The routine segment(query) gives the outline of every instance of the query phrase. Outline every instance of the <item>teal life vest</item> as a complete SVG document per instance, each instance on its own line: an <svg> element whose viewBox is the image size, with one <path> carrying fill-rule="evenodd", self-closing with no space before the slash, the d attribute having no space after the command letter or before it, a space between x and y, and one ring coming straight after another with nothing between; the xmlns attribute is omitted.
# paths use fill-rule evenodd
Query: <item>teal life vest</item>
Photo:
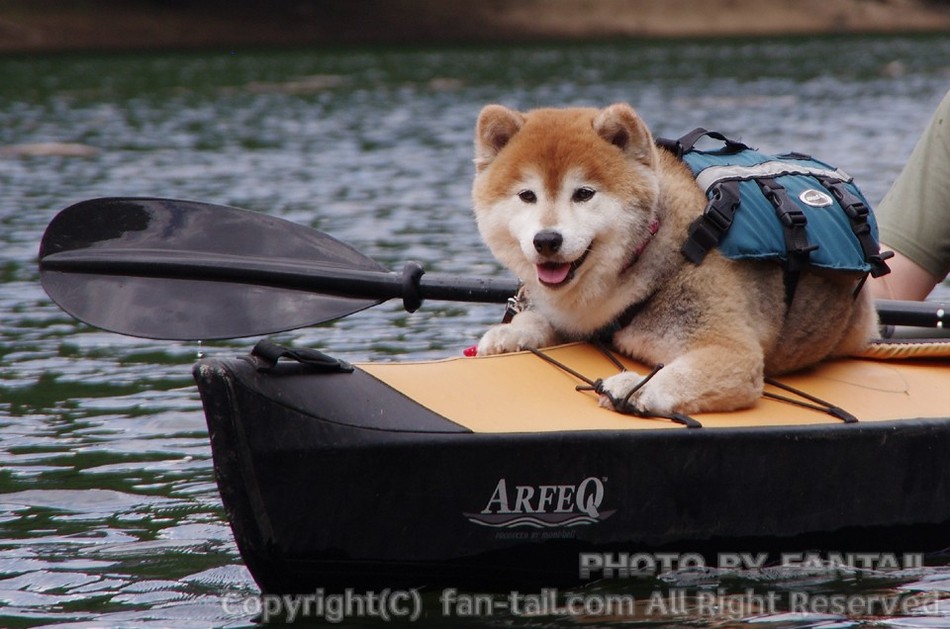
<svg viewBox="0 0 950 629"><path fill-rule="evenodd" d="M869 274L875 278L890 272L884 260L890 255L880 253L877 225L870 205L847 173L826 163L799 153L772 155L762 153L719 133L697 129L676 141L658 139L658 144L679 156L689 167L709 201L702 215L691 224L682 252L691 262L699 264L714 246L728 258L740 260L776 260L785 265L787 300L792 298L798 274L807 265L836 270ZM725 146L711 151L698 150L693 145L704 135L722 141Z"/></svg>

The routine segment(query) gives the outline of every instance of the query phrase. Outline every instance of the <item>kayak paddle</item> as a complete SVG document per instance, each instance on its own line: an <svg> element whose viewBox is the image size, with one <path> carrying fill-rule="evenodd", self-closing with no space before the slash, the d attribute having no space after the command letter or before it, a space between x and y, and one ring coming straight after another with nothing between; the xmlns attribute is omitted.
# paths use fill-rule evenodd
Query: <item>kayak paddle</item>
<svg viewBox="0 0 950 629"><path fill-rule="evenodd" d="M517 281L426 273L418 263L408 262L401 273L392 272L350 246L316 230L266 214L200 202L153 198L102 198L80 202L61 211L48 226L41 243L39 257L41 284L53 301L78 320L116 333L156 339L207 340L264 335L334 320L394 298L401 298L407 311L415 311L425 299L503 303L517 291ZM950 326L947 307L933 302L880 301L878 309L882 324L931 327Z"/></svg>

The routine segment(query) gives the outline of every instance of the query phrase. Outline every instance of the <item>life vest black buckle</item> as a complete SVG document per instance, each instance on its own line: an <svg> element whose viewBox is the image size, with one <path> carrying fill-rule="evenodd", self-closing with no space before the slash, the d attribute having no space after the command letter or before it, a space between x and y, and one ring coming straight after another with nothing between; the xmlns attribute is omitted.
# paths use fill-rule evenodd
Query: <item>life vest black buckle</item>
<svg viewBox="0 0 950 629"><path fill-rule="evenodd" d="M710 249L717 246L732 224L740 199L738 181L720 181L711 187L712 195L702 215L695 219L689 228L687 238L680 251L687 259L695 264L701 263Z"/></svg>

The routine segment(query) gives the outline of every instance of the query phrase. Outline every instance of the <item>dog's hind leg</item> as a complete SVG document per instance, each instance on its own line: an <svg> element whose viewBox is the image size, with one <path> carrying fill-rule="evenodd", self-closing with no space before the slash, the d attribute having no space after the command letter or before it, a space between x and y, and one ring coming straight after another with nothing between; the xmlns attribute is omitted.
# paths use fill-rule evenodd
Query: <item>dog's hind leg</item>
<svg viewBox="0 0 950 629"><path fill-rule="evenodd" d="M845 334L830 353L829 357L836 357L847 356L859 353L867 348L869 342L880 335L879 322L872 295L869 290L864 289L856 296L854 307L851 312L850 320Z"/></svg>

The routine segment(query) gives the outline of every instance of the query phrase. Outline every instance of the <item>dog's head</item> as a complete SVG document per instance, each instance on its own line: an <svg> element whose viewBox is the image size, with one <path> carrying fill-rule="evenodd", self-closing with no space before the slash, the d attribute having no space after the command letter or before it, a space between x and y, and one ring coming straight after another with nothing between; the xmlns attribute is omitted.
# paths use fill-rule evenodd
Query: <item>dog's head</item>
<svg viewBox="0 0 950 629"><path fill-rule="evenodd" d="M637 113L627 104L615 104L603 109L543 109L522 113L497 105L485 106L478 119L475 142L476 166L473 199L478 229L495 256L531 288L535 295L557 292L557 301L569 301L572 293L584 293L584 299L596 298L597 286L609 291L617 277L627 271L637 254L656 230L656 207L658 194L657 153L651 134Z"/></svg>

